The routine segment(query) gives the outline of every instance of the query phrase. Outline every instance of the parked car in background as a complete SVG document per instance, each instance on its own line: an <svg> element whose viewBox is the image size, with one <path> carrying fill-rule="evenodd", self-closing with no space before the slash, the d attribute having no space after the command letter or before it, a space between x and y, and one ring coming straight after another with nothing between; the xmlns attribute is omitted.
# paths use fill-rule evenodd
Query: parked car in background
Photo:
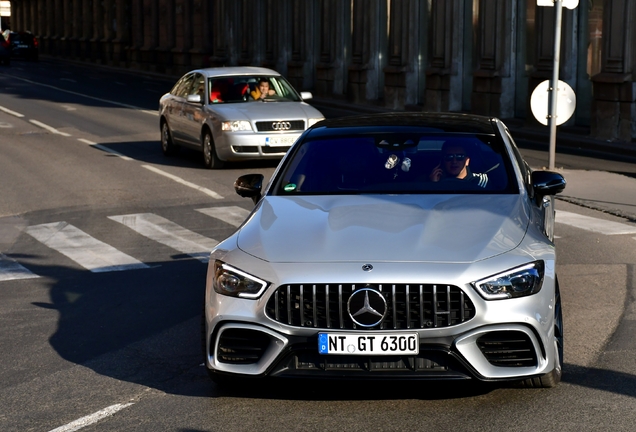
<svg viewBox="0 0 636 432"><path fill-rule="evenodd" d="M209 168L221 168L228 161L237 161L255 159L281 159L301 133L325 116L304 101L313 97L309 92L298 93L286 79L274 70L256 67L223 67L194 70L184 75L167 94L160 98L159 107L162 151L167 155L174 154L182 145L202 152L205 166ZM269 89L266 95L258 90L260 82L266 82Z"/></svg>
<svg viewBox="0 0 636 432"><path fill-rule="evenodd" d="M208 266L202 328L205 365L214 381L224 383L235 379L272 377L334 379L517 381L532 387L554 387L561 379L563 360L563 322L553 237L554 217L553 196L565 188L565 178L555 171L532 171L523 159L505 125L495 118L445 113L392 113L325 120L309 128L289 151L266 186L260 174L246 174L235 181L237 194L252 198L257 205L245 223L212 251Z"/></svg>
<svg viewBox="0 0 636 432"><path fill-rule="evenodd" d="M11 45L11 56L15 58L20 58L32 61L37 61L39 58L39 44L37 38L30 32L9 32L9 41Z"/></svg>
<svg viewBox="0 0 636 432"><path fill-rule="evenodd" d="M11 46L9 40L7 40L4 34L0 32L0 64L10 65L11 55Z"/></svg>

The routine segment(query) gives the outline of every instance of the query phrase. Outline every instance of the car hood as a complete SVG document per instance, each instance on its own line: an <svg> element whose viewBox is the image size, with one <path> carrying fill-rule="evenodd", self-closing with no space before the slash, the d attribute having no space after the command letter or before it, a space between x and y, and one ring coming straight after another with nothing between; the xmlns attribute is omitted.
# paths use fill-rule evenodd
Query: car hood
<svg viewBox="0 0 636 432"><path fill-rule="evenodd" d="M263 121L285 119L290 120L294 119L315 118L324 118L323 114L312 106L302 102L290 102L261 102L233 103L212 105L208 109L227 120L242 120Z"/></svg>
<svg viewBox="0 0 636 432"><path fill-rule="evenodd" d="M292 263L359 261L367 262L473 262L504 253L516 247L524 237L529 222L528 209L520 195L400 195L386 196L339 196L265 197L238 233L238 247L246 253L269 262Z"/></svg>

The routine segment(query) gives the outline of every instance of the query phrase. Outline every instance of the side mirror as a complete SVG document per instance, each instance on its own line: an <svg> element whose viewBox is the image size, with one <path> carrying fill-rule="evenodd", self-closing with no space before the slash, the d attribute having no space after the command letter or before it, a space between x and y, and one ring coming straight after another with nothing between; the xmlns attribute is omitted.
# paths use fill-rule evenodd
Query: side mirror
<svg viewBox="0 0 636 432"><path fill-rule="evenodd" d="M190 94L192 95L187 95L187 96L186 100L189 102L196 103L200 103L202 102L201 95L197 94Z"/></svg>
<svg viewBox="0 0 636 432"><path fill-rule="evenodd" d="M300 95L303 100L313 99L313 96L311 92L301 92Z"/></svg>
<svg viewBox="0 0 636 432"><path fill-rule="evenodd" d="M234 186L236 192L239 196L244 197L250 197L256 205L261 198L262 184L263 184L264 176L260 174L247 174L240 177L235 181Z"/></svg>
<svg viewBox="0 0 636 432"><path fill-rule="evenodd" d="M532 186L536 196L540 199L549 195L555 195L563 191L566 186L566 179L560 174L555 172L539 170L531 173Z"/></svg>

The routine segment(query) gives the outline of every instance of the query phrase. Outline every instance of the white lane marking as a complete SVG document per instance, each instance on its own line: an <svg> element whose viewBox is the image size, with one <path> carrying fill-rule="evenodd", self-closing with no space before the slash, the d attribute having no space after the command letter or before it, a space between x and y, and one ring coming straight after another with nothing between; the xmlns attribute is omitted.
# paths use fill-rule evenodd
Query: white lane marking
<svg viewBox="0 0 636 432"><path fill-rule="evenodd" d="M61 135L67 137L71 136L70 134L63 132L60 131L52 127L36 120L29 120L29 122L46 130L47 130L52 133Z"/></svg>
<svg viewBox="0 0 636 432"><path fill-rule="evenodd" d="M81 266L93 272L123 271L127 270L148 268L147 265L107 244L92 237L81 230L65 222L56 222L31 226L26 229L27 233L45 245L63 254Z"/></svg>
<svg viewBox="0 0 636 432"><path fill-rule="evenodd" d="M3 254L0 254L0 281L37 278L39 277L12 259Z"/></svg>
<svg viewBox="0 0 636 432"><path fill-rule="evenodd" d="M0 122L0 128L13 128L13 125L11 123L5 122Z"/></svg>
<svg viewBox="0 0 636 432"><path fill-rule="evenodd" d="M104 146L83 138L79 138L78 141L88 144L103 151L110 153L119 157L125 160L130 161L135 160L116 151Z"/></svg>
<svg viewBox="0 0 636 432"><path fill-rule="evenodd" d="M155 114L154 112L144 110L140 107L135 106L104 99L86 95L81 93L76 92L64 89L54 86L30 80L12 75L12 79L20 80L31 84L49 88L59 91L74 95L79 96L98 101L132 109L144 112L147 112Z"/></svg>
<svg viewBox="0 0 636 432"><path fill-rule="evenodd" d="M209 255L212 249L218 244L217 240L212 239L191 231L177 224L157 215L149 213L135 214L113 216L109 216L108 218L124 225L144 236L200 260L206 264L209 259Z"/></svg>
<svg viewBox="0 0 636 432"><path fill-rule="evenodd" d="M130 105L117 102L95 97L72 91L64 89L51 85L45 84L16 76L12 76L13 79L17 79L31 84L49 88L63 92L75 95L84 97L102 102L109 103L111 104L140 110L141 108Z"/></svg>
<svg viewBox="0 0 636 432"><path fill-rule="evenodd" d="M168 178L176 182L200 191L216 199L223 199L223 197L217 193L211 190L187 181L181 178L149 165L142 165L142 167ZM83 138L79 138L78 140L94 147L115 155L125 160L130 161L135 160L107 147Z"/></svg>
<svg viewBox="0 0 636 432"><path fill-rule="evenodd" d="M176 182L200 191L216 199L223 199L223 197L217 193L211 190L187 181L181 178L149 165L142 165L142 167L173 180Z"/></svg>
<svg viewBox="0 0 636 432"><path fill-rule="evenodd" d="M155 116L159 116L159 112L158 111L146 110L140 110L143 112L147 114L153 115Z"/></svg>
<svg viewBox="0 0 636 432"><path fill-rule="evenodd" d="M632 225L600 219L569 212L557 210L556 213L556 222L572 226L589 231L607 235L634 234L636 233L636 225Z"/></svg>
<svg viewBox="0 0 636 432"><path fill-rule="evenodd" d="M68 111L73 111L78 110L76 109L78 108L67 105L60 105L60 107L62 107L66 109Z"/></svg>
<svg viewBox="0 0 636 432"><path fill-rule="evenodd" d="M127 403L123 404L115 404L89 415L76 420L72 422L54 429L48 432L73 432L95 423L105 418L113 415L119 411L133 405L133 403Z"/></svg>
<svg viewBox="0 0 636 432"><path fill-rule="evenodd" d="M197 209L197 211L227 223L236 227L240 226L250 214L250 211L249 211L237 206L226 206L224 207L217 207Z"/></svg>
<svg viewBox="0 0 636 432"><path fill-rule="evenodd" d="M14 116L20 118L24 117L24 115L20 113L16 112L2 106L0 106L0 111L2 111L6 113Z"/></svg>

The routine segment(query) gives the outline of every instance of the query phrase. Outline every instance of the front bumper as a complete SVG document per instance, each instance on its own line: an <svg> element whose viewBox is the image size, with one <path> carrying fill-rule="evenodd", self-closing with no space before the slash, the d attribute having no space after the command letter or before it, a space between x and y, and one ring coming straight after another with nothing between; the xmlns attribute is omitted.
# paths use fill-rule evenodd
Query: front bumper
<svg viewBox="0 0 636 432"><path fill-rule="evenodd" d="M325 355L318 354L318 333L323 330L303 331L273 328L251 323L236 321L221 321L207 337L207 351L206 366L215 372L240 376L265 377L380 379L431 379L440 380L477 379L481 381L516 380L545 374L554 368L553 344L545 342L553 339L553 334L540 335L536 327L527 323L492 324L474 327L463 325L441 330L418 330L420 344L418 355L408 356L393 355L389 356ZM396 332L378 332L360 331L367 335L395 334Z"/></svg>
<svg viewBox="0 0 636 432"><path fill-rule="evenodd" d="M268 132L223 132L216 134L214 138L216 150L220 159L227 161L236 161L254 159L281 159L301 134L301 130L288 133ZM280 142L274 144L270 144L275 139Z"/></svg>
<svg viewBox="0 0 636 432"><path fill-rule="evenodd" d="M493 261L506 260L496 268L513 268L521 264L506 257L493 258L487 271L474 264L451 265L411 263L391 264L384 273L379 265L376 273L363 282L350 268L358 263L330 263L327 276L342 275L337 283L313 283L325 269L323 264L300 266L292 264L277 264L274 272L270 264L240 253L217 256L232 261L240 268L248 268L273 284L261 297L253 300L226 296L215 292L208 272L205 314L206 334L206 367L216 373L247 377L357 378L364 379L474 379L485 381L519 380L547 374L555 368L557 356L555 342L555 284L554 261L546 261L546 270L541 290L533 295L503 300L486 300L466 281L479 280L491 272ZM318 336L321 332L372 335L418 334L419 355L319 355ZM370 282L386 295L389 311L380 325L364 329L345 318L347 297L337 293L352 290L349 284L361 287ZM432 291L437 297L430 298L430 284L445 280ZM292 280L302 284L300 289ZM419 279L422 283L409 283Z"/></svg>

